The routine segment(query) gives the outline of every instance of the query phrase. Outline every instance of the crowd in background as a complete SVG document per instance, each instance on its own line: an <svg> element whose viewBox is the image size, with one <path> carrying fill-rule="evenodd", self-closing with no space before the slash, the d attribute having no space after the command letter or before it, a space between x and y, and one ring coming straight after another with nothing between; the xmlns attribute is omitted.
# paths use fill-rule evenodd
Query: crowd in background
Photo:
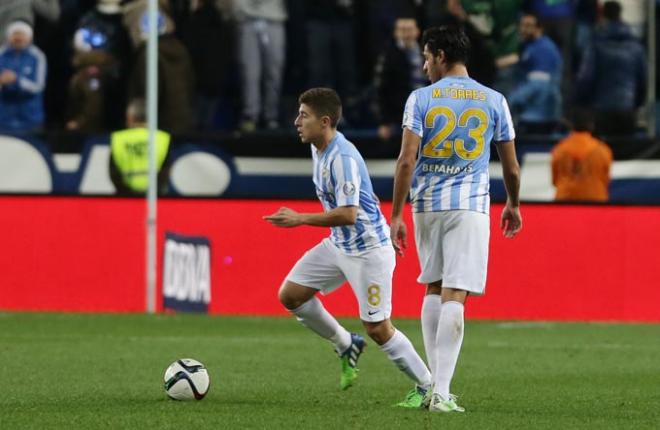
<svg viewBox="0 0 660 430"><path fill-rule="evenodd" d="M473 44L469 67L471 77L507 95L518 128L522 134L547 134L562 130L565 118L574 107L586 108L594 113L596 132L609 135L635 133L638 129L638 110L645 104L647 88L647 65L643 26L623 22L621 6L617 1L570 0L159 0L158 28L159 40L159 127L173 133L222 130L258 131L286 129L295 113L297 94L312 86L328 86L337 90L344 101L345 127L376 129L384 140L398 133L403 107L410 90L429 84L422 72L420 33L426 27L444 24L463 25ZM123 128L128 101L145 96L147 14L147 0L4 0L0 6L0 129L20 132L44 129L96 133Z"/></svg>

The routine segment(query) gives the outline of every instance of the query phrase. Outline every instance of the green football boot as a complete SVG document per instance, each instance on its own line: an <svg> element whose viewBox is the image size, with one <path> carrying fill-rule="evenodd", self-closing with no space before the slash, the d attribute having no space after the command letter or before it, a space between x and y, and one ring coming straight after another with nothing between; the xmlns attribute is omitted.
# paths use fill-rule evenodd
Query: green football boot
<svg viewBox="0 0 660 430"><path fill-rule="evenodd" d="M351 344L348 349L343 352L340 356L341 366L340 386L342 390L345 390L352 386L354 381L358 375L357 363L360 356L363 352L366 346L366 343L363 337L357 334L351 333Z"/></svg>
<svg viewBox="0 0 660 430"><path fill-rule="evenodd" d="M428 401L431 399L427 399L427 395L430 391L419 386L417 386L410 390L403 401L399 402L394 406L405 408L417 409L418 408L424 408L428 407Z"/></svg>

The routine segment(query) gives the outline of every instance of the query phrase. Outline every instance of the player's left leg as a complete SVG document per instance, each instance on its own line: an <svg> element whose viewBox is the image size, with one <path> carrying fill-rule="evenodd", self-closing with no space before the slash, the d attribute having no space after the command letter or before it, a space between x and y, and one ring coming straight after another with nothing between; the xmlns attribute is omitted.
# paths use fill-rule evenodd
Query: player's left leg
<svg viewBox="0 0 660 430"><path fill-rule="evenodd" d="M431 380L431 375L428 369L405 334L395 328L390 321L392 280L395 263L394 249L388 246L371 250L359 256L348 257L341 266L358 300L360 311L360 317L367 333L380 347L390 360L411 379L415 382L416 387L409 396L405 406L412 407L421 407L425 392L430 388Z"/></svg>

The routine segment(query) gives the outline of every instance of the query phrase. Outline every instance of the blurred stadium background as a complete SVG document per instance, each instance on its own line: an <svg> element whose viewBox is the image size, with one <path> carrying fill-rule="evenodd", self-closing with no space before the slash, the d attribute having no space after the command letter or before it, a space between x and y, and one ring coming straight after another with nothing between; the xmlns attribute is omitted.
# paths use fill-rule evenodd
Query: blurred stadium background
<svg viewBox="0 0 660 430"><path fill-rule="evenodd" d="M0 261L0 377L8 386L0 399L0 428L175 428L185 425L255 428L348 426L357 428L418 426L544 428L658 428L660 369L655 361L660 315L660 105L657 101L658 0L620 0L627 45L606 40L603 0L299 0L254 2L247 0L159 0L158 126L172 135L159 192L156 237L156 291L148 298L146 258L147 208L144 197L119 188L111 172L111 133L127 127L123 116L130 100L146 96L147 0L3 0L0 6L0 74L6 65L10 26L18 20L29 25L47 71L36 82L30 121L17 121L8 83L0 87L0 223L4 228ZM385 214L389 214L394 166L400 144L396 106L403 107L392 86L386 60L398 18L414 19L419 28L455 22L467 28L479 53L469 68L478 79L512 96L527 80L519 21L533 11L562 58L553 104L542 108L550 115L530 124L525 101L513 116L519 128L516 143L522 169L523 233L512 242L500 238L497 221L505 195L495 150L491 161L492 233L487 296L471 300L466 314L471 323L456 381L469 389L465 402L475 420L441 420L383 410L404 391L402 380L378 377L393 370L377 358L365 362L365 387L350 396L357 409L342 421L346 400L330 390L331 352L288 319L275 297L279 284L299 255L327 234L323 229L277 230L260 219L283 205L304 211L317 210L308 148L299 142L292 126L299 93L312 85L334 86L343 97L345 118L340 127L365 158ZM593 112L597 135L613 152L607 202L556 202L551 170L552 148L569 132L571 113L577 108ZM174 359L189 355L203 361L220 380L204 403L186 409L161 403L160 372ZM415 281L419 266L413 249L398 262L394 284L394 318L402 319L415 345L422 349L417 321L423 290ZM341 317L355 317L357 306L346 288L324 299L329 309ZM636 44L643 53L643 65L632 67L625 54L587 65L599 49L611 52ZM625 86L633 92L634 104L613 112L599 103ZM315 385L314 367L301 371L305 361L321 363L323 378ZM263 49L261 56L246 44L250 34ZM285 388L279 373L288 381L305 380L301 385ZM141 316L151 299L157 315ZM422 83L413 75L405 92ZM292 349L307 350L301 363ZM203 313L207 316L171 315L180 312Z"/></svg>

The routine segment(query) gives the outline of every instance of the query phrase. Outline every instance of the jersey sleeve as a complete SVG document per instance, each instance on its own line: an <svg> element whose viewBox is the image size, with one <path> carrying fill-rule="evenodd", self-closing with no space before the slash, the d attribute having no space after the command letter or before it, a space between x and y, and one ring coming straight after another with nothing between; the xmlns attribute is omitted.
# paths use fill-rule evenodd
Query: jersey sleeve
<svg viewBox="0 0 660 430"><path fill-rule="evenodd" d="M336 158L332 164L332 179L333 179L336 203L338 207L345 206L359 206L359 199L361 179L357 163L355 159L347 155L343 155Z"/></svg>
<svg viewBox="0 0 660 430"><path fill-rule="evenodd" d="M407 128L416 135L423 137L423 120L420 107L418 101L418 96L417 91L413 91L408 98L405 106L403 115L402 128Z"/></svg>
<svg viewBox="0 0 660 430"><path fill-rule="evenodd" d="M515 133L509 107L505 98L502 96L500 101L496 108L496 117L495 132L493 138L493 142L503 142L510 141L515 139Z"/></svg>

